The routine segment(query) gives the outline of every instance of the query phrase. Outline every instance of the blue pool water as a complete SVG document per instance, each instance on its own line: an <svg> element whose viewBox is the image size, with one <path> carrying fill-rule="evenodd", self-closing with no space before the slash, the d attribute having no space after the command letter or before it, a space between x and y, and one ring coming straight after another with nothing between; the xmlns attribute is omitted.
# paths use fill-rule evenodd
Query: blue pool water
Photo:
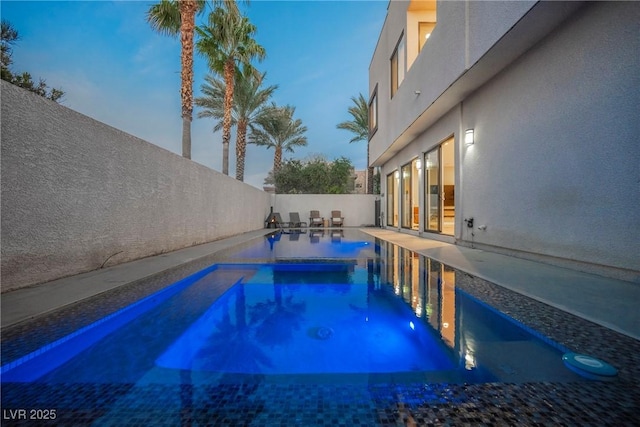
<svg viewBox="0 0 640 427"><path fill-rule="evenodd" d="M284 265L262 266L252 278L233 287L218 300L171 345L156 361L157 365L167 368L254 374L384 373L413 371L432 371L454 369L454 362L442 344L421 322L417 322L409 309L389 289L370 290L359 268L349 275L349 265ZM335 283L315 283L327 269L335 269L336 276L344 274L343 280ZM278 280L280 275L289 277L289 282ZM354 283L342 283L350 278Z"/></svg>
<svg viewBox="0 0 640 427"><path fill-rule="evenodd" d="M409 381L463 382L569 380L576 378L561 364L562 348L455 288L455 271L447 266L385 242L342 232L323 235L271 235L228 253L227 260L184 279L66 337L2 366L2 382L130 384L134 383L179 384L187 371L192 383L211 383L233 375L237 379L257 376L290 381L315 381L319 378Z"/></svg>

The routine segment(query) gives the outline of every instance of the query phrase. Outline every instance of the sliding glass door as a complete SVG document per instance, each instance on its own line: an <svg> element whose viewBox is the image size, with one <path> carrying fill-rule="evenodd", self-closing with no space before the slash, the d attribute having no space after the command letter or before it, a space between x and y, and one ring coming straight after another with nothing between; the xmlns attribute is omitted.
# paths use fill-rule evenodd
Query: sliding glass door
<svg viewBox="0 0 640 427"><path fill-rule="evenodd" d="M411 163L402 166L401 171L402 181L401 179L402 205L401 209L402 215L402 219L401 226L404 228L411 228L411 211L412 179Z"/></svg>
<svg viewBox="0 0 640 427"><path fill-rule="evenodd" d="M425 231L438 232L445 234L453 235L455 222L455 160L454 139L450 138L434 149L425 154Z"/></svg>
<svg viewBox="0 0 640 427"><path fill-rule="evenodd" d="M396 171L388 175L387 176L387 183L386 187L387 199L387 220L386 222L388 226L398 227L397 203L395 195L396 191L396 183L398 172Z"/></svg>
<svg viewBox="0 0 640 427"><path fill-rule="evenodd" d="M418 231L419 230L420 212L420 188L421 166L422 163L420 158L415 158L409 163L401 167L402 181L401 179L402 202L402 219L401 227Z"/></svg>
<svg viewBox="0 0 640 427"><path fill-rule="evenodd" d="M440 191L440 147L439 147L425 154L425 216L425 231L431 231L440 232L441 228L441 214Z"/></svg>

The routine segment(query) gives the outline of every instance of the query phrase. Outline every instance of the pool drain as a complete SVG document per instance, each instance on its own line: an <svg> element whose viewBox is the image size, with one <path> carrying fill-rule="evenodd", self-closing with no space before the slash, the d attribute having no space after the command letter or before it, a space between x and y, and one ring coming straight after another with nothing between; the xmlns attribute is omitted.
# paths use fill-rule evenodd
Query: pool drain
<svg viewBox="0 0 640 427"><path fill-rule="evenodd" d="M334 333L333 329L329 327L319 326L321 327L313 327L309 329L308 334L310 337L321 340L326 340L332 337Z"/></svg>

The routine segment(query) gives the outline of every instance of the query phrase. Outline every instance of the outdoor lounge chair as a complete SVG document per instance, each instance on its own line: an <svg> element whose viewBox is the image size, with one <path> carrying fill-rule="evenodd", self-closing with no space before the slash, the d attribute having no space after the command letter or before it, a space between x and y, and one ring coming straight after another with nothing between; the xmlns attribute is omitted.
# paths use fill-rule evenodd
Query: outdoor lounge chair
<svg viewBox="0 0 640 427"><path fill-rule="evenodd" d="M310 226L313 227L324 227L324 218L320 217L319 211L317 210L311 210L310 213Z"/></svg>
<svg viewBox="0 0 640 427"><path fill-rule="evenodd" d="M343 223L344 217L341 216L341 211L337 210L333 210L331 213L331 226L333 227L337 226L342 227Z"/></svg>
<svg viewBox="0 0 640 427"><path fill-rule="evenodd" d="M308 227L307 222L302 222L301 220L298 212L290 212L289 214L290 222L290 226L293 228L297 228Z"/></svg>
<svg viewBox="0 0 640 427"><path fill-rule="evenodd" d="M275 219L275 224L276 228L278 228L282 230L285 228L290 228L291 226L290 222L284 222L279 213L274 211L273 216Z"/></svg>

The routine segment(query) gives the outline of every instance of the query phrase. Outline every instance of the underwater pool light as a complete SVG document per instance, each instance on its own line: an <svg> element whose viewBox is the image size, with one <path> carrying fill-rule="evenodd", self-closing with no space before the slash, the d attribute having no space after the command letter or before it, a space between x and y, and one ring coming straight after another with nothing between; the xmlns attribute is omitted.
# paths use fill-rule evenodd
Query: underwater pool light
<svg viewBox="0 0 640 427"><path fill-rule="evenodd" d="M411 321L410 320L409 325L412 330L415 330L415 326L413 322Z"/></svg>

